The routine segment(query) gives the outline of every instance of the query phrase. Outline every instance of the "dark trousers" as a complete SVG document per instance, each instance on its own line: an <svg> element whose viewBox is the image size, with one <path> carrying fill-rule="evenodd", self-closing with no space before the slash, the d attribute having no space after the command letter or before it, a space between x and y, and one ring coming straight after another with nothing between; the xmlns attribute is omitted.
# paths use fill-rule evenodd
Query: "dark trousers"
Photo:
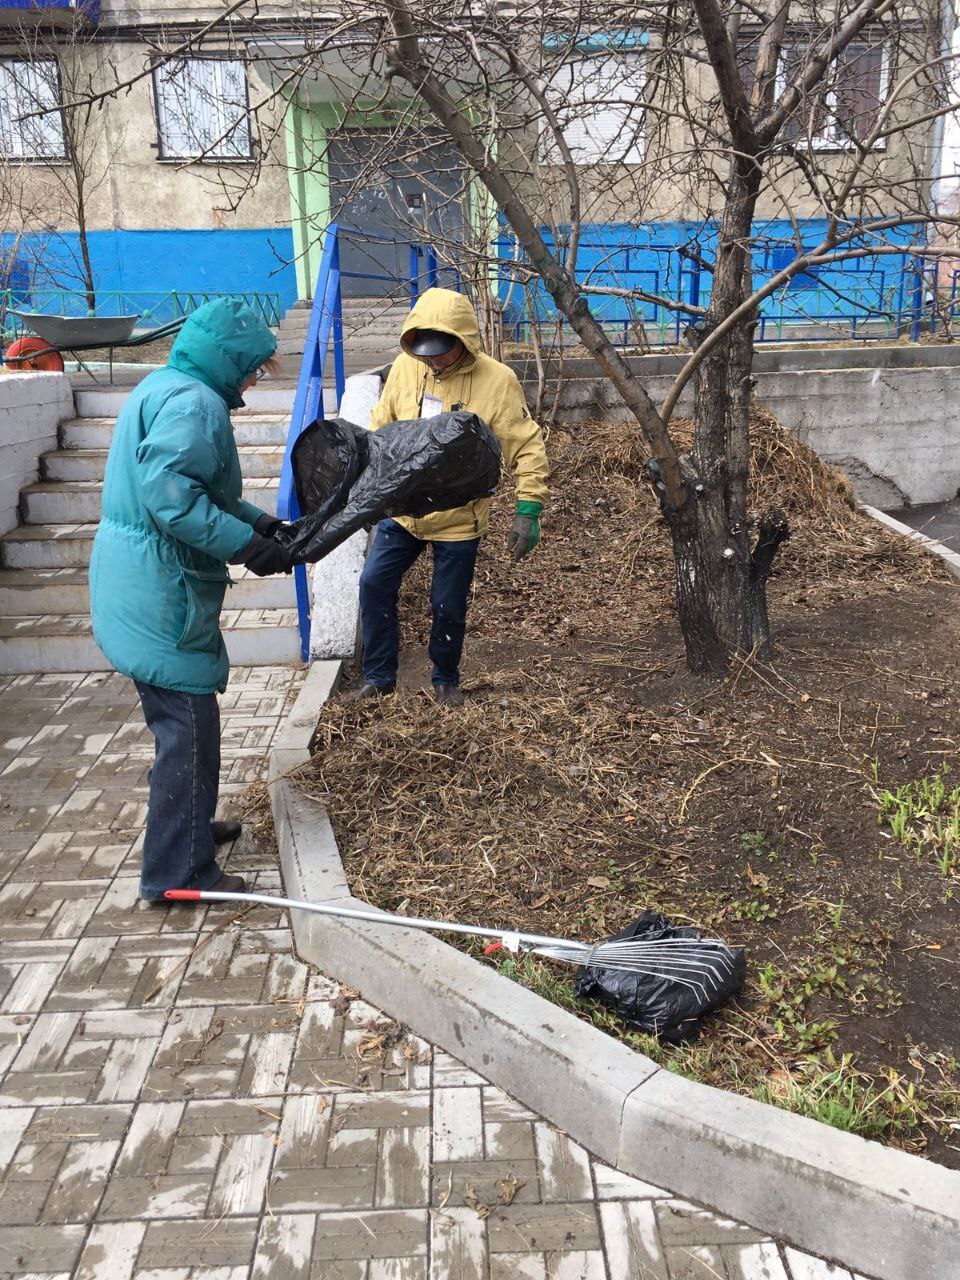
<svg viewBox="0 0 960 1280"><path fill-rule="evenodd" d="M149 781L149 797L139 896L159 901L167 888L210 888L223 874L215 861L215 849L210 826L217 804L220 763L220 716L216 694L189 694L136 682L145 720L155 740L155 758Z"/></svg>
<svg viewBox="0 0 960 1280"><path fill-rule="evenodd" d="M419 557L427 543L411 535L393 520L384 520L378 525L375 538L360 579L360 595L363 641L363 672L365 681L384 689L396 681L399 653L398 596L404 574ZM429 655L433 663L432 680L434 684L459 684L459 666L465 636L469 592L475 569L479 538L462 541L435 541L431 543L434 559L431 592L432 620Z"/></svg>

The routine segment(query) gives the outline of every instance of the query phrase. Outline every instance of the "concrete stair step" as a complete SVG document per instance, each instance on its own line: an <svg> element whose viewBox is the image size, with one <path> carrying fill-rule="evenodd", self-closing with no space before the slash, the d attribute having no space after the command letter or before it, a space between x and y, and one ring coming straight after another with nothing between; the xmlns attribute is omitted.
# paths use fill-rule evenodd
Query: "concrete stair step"
<svg viewBox="0 0 960 1280"><path fill-rule="evenodd" d="M16 569L0 570L0 617L21 617L48 614L83 614L89 612L89 591L86 567L68 567L57 569ZM232 585L228 588L225 604L232 609L284 609L297 607L292 576L282 575L261 578L237 566L230 566Z"/></svg>
<svg viewBox="0 0 960 1280"><path fill-rule="evenodd" d="M289 428L290 413L265 414L239 411L231 416L237 446L282 447L286 440ZM63 450L108 449L111 442L116 418L100 416L89 418L75 418L62 423L60 429L60 440Z"/></svg>
<svg viewBox="0 0 960 1280"><path fill-rule="evenodd" d="M19 494L23 521L29 525L74 524L99 521L102 499L102 481L42 481L25 487ZM277 504L278 482L275 474L272 478L245 479L243 493L245 499L269 513L275 512Z"/></svg>
<svg viewBox="0 0 960 1280"><path fill-rule="evenodd" d="M111 666L94 643L89 616L81 614L52 614L29 617L0 618L0 675L35 672L108 670ZM296 609L225 610L221 618L225 641L231 662L236 665L266 665L299 660L300 653Z"/></svg>
<svg viewBox="0 0 960 1280"><path fill-rule="evenodd" d="M0 566L6 569L52 569L85 567L89 562L93 539L97 525L91 522L72 525L21 525L0 537Z"/></svg>
<svg viewBox="0 0 960 1280"><path fill-rule="evenodd" d="M133 386L99 386L95 388L81 387L74 385L74 400L78 418L101 417L115 418L133 390ZM244 399L247 410L267 414L278 414L289 413L293 405L294 387L275 385L268 378L245 393Z"/></svg>
<svg viewBox="0 0 960 1280"><path fill-rule="evenodd" d="M40 458L41 474L44 481L51 483L59 482L70 483L102 481L104 475L108 452L107 448L93 449L68 449L47 453ZM284 444L272 444L265 445L238 445L242 473L245 479L278 478L281 470L284 453Z"/></svg>
<svg viewBox="0 0 960 1280"><path fill-rule="evenodd" d="M397 338L408 313L399 311L380 314L358 315L343 314L342 323L345 334L357 334L372 333ZM292 334L305 334L308 330L310 321L308 313L302 313L290 321L285 321L278 332L278 341Z"/></svg>

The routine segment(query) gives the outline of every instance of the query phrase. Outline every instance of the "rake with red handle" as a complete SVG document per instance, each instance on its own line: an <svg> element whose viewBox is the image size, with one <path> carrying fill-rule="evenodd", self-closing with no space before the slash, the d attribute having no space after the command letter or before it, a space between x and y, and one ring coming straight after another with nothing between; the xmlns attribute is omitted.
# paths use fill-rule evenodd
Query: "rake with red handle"
<svg viewBox="0 0 960 1280"><path fill-rule="evenodd" d="M210 890L173 889L165 891L165 898L175 901L217 901L260 904L373 923L491 938L497 940L486 949L487 955L501 947L513 953L528 952L580 967L614 969L668 979L694 990L705 1000L720 991L724 981L733 971L734 953L718 939L682 938L609 941L593 945L554 937L424 918L397 915L370 909L341 907L254 893L235 893Z"/></svg>

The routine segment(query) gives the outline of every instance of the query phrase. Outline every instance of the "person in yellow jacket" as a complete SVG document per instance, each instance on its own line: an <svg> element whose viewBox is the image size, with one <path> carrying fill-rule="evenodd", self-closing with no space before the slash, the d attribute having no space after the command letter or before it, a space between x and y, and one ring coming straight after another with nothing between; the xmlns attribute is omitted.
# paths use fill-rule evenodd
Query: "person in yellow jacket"
<svg viewBox="0 0 960 1280"><path fill-rule="evenodd" d="M482 353L477 321L467 298L449 289L431 288L422 295L403 324L400 339L401 353L395 360L369 424L372 431L396 421L411 420L460 409L475 412L494 430L513 476L517 497L516 516L507 541L516 560L532 551L539 540L539 517L547 497L548 468L542 431L530 415L519 380L513 370ZM432 681L437 699L452 706L462 705L459 665L465 636L468 601L480 539L489 527L489 499L481 498L464 506L419 517L400 517L380 522L360 580L364 683L355 696L361 700L394 691L399 655L397 600L403 577L429 542L433 547L432 618L429 655L433 664Z"/></svg>

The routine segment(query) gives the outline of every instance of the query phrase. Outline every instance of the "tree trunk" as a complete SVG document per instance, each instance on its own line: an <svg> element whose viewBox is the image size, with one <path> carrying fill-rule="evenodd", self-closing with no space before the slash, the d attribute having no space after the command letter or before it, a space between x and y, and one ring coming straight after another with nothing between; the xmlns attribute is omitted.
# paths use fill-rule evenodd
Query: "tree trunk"
<svg viewBox="0 0 960 1280"><path fill-rule="evenodd" d="M751 403L754 317L748 317L709 352L696 374L694 448L690 458L692 509L683 530L664 512L672 533L677 564L677 594L679 618L692 670L721 670L732 652L769 651L769 629L765 598L766 582L777 546L788 533L781 512L763 545L762 567L757 567L750 543L747 504L749 456L749 412ZM745 157L733 160L719 242L706 330L715 327L742 302L750 283L749 241L760 178L760 168ZM703 647L703 616L712 620L715 639Z"/></svg>

